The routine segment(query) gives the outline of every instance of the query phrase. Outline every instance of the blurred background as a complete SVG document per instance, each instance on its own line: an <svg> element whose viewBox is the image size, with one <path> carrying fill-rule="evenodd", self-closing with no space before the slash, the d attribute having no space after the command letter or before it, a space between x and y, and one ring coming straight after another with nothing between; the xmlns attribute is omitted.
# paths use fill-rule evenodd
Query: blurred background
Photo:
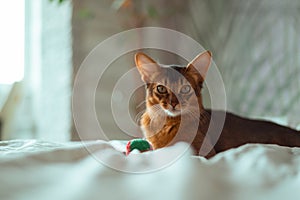
<svg viewBox="0 0 300 200"><path fill-rule="evenodd" d="M0 77L0 140L33 138L45 140L62 141L80 140L73 122L71 103L74 78L82 62L92 49L102 41L119 32L137 27L152 26L169 28L187 34L213 53L213 58L221 73L226 89L228 110L240 115L257 118L268 118L295 128L300 126L300 0L255 0L251 1L241 0L218 1L214 0L190 0L186 1L176 0L171 1L163 0L58 0L11 0L2 2L0 48L1 54ZM106 71L97 88L95 108L100 125L109 135L109 139L127 139L130 138L117 127L111 113L111 92L116 82L125 72L134 67L133 56L135 51L119 57ZM183 63L187 62L170 53L151 49L144 51L165 64ZM139 105L143 100L143 87L136 92L130 106L130 111L133 120L144 107L143 103ZM80 123L86 126L87 131L80 139L102 139L90 126L90 119L86 118ZM209 94L204 90L204 101L209 103ZM86 116L85 105L82 103L81 115ZM136 135L141 137L141 132L137 128ZM88 85L89 79L82 83Z"/></svg>

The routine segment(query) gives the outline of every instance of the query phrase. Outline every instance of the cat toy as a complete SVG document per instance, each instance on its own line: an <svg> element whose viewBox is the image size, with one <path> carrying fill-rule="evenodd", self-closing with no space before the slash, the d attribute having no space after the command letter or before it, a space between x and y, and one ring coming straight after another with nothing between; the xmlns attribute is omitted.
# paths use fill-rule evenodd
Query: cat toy
<svg viewBox="0 0 300 200"><path fill-rule="evenodd" d="M153 150L153 149L151 145L147 140L143 139L133 139L129 141L128 142L126 146L126 155L130 155L128 154L135 149L140 150L138 151L143 152Z"/></svg>

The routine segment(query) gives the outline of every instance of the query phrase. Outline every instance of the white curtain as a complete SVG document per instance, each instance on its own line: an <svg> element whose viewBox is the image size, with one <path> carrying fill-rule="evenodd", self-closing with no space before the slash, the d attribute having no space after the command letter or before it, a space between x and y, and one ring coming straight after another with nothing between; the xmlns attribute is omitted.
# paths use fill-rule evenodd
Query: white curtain
<svg viewBox="0 0 300 200"><path fill-rule="evenodd" d="M34 138L47 140L64 141L69 140L70 136L71 122L71 108L70 104L71 94L72 66L71 58L72 54L71 47L71 11L72 13L71 3L67 1L60 5L56 2L51 2L47 0L25 0L25 8L25 74L23 82L23 96L13 118L10 123L10 128L6 131L4 139Z"/></svg>
<svg viewBox="0 0 300 200"><path fill-rule="evenodd" d="M222 1L213 0L209 1L190 1L189 21L186 25L188 32L200 42L205 48L210 49L213 53L214 59L222 74L225 85L229 110L244 116L259 117L273 116L274 117L282 117L286 119L288 124L295 127L300 123L299 115L300 111L300 19L299 11L300 1L296 0L289 0L285 1L275 0L255 0L251 1L243 0L234 0Z"/></svg>

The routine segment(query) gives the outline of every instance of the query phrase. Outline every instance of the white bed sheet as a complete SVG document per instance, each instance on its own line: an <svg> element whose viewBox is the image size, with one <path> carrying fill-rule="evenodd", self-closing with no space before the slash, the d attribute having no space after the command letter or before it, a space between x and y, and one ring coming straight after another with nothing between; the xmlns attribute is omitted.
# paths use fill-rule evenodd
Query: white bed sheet
<svg viewBox="0 0 300 200"><path fill-rule="evenodd" d="M120 141L107 142L103 141L94 141L83 143L78 142L56 143L31 140L0 142L0 200L18 199L25 200L41 199L70 200L116 199L120 200L175 199L187 200L192 199L223 199L261 200L270 199L300 199L300 148L290 148L273 145L259 145L253 144L245 145L239 148L230 150L220 154L209 160L199 157L191 156L190 151L186 151L187 145L183 143L176 144L175 146L140 154L134 153L127 157L120 152L124 149L124 142ZM108 167L106 163L117 168L137 173L125 173ZM152 170L160 168L162 162L168 165L159 170ZM185 152L180 157L175 157L181 152ZM154 172L143 173L150 170ZM174 160L170 165L169 160Z"/></svg>

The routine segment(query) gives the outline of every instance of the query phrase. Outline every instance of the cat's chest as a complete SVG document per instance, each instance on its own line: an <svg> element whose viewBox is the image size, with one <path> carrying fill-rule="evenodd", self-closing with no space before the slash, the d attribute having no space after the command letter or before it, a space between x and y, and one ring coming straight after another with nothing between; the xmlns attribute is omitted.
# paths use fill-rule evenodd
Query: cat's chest
<svg viewBox="0 0 300 200"><path fill-rule="evenodd" d="M180 120L171 120L161 119L157 118L152 120L144 116L144 120L143 118L142 123L141 129L142 128L144 134L148 141L150 141L155 149L163 147L172 144L172 142L176 135L179 129L180 125Z"/></svg>
<svg viewBox="0 0 300 200"><path fill-rule="evenodd" d="M161 136L170 134L174 132L176 134L177 131L180 125L180 122L173 121L169 121L156 119L156 120L149 121L149 123L145 123L141 126L143 131L146 136L160 135Z"/></svg>
<svg viewBox="0 0 300 200"><path fill-rule="evenodd" d="M144 134L148 141L150 141L154 148L155 149L164 147L170 145L175 142L172 142L176 135L178 130L179 124L175 123L170 123L172 124L166 124L162 126L159 130L154 130L150 127L144 127Z"/></svg>

